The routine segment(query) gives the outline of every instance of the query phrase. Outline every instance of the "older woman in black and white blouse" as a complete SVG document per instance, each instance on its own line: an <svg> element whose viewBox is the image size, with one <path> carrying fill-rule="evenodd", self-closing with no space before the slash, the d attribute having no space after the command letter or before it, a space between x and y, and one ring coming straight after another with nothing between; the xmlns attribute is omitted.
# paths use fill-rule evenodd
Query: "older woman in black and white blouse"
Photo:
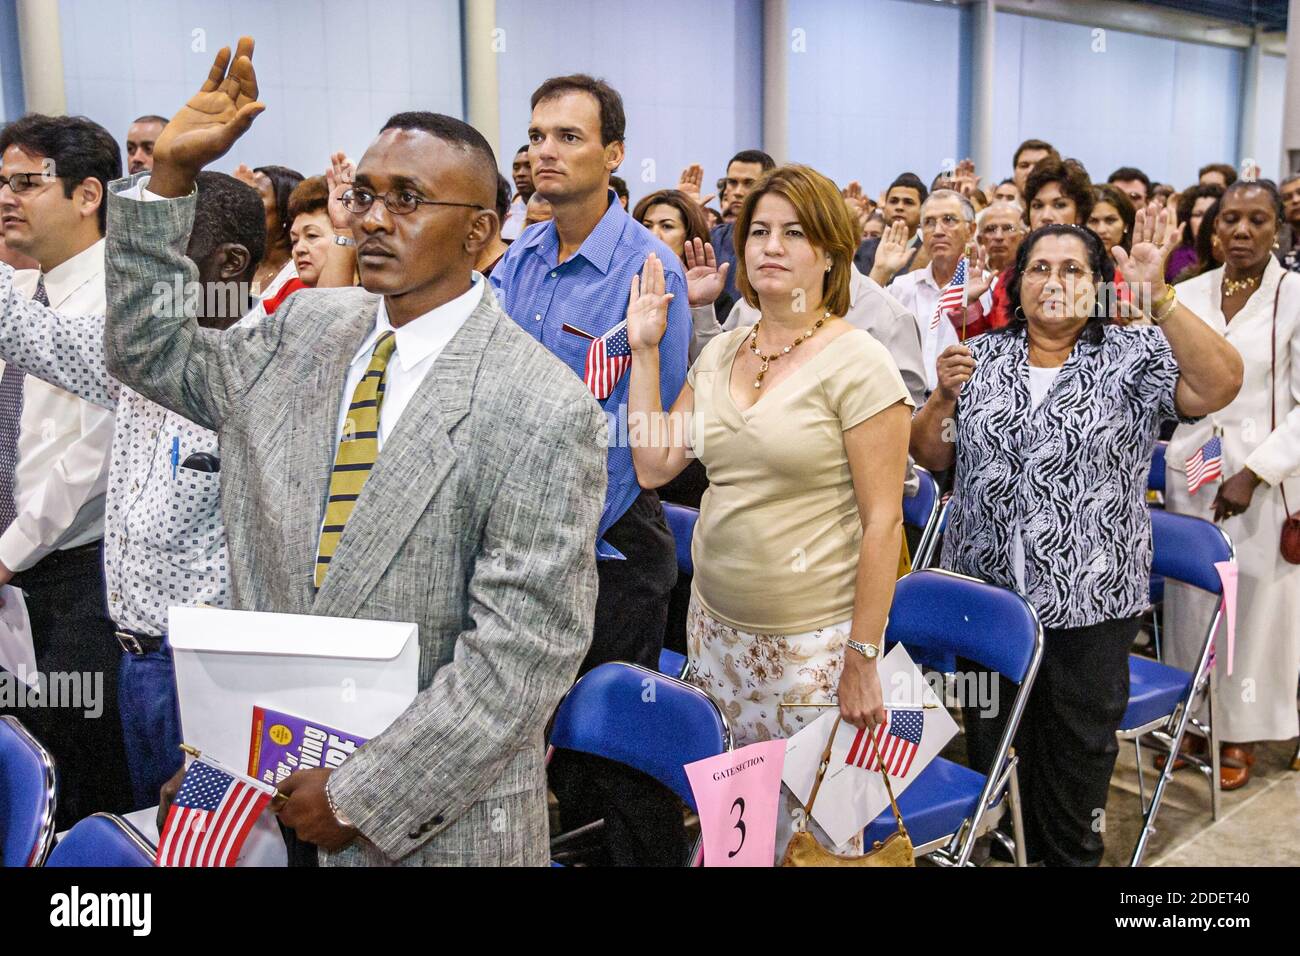
<svg viewBox="0 0 1300 956"><path fill-rule="evenodd" d="M1179 303L1164 281L1164 264L1178 238L1169 214L1154 207L1138 212L1131 252L1115 246L1112 264L1095 232L1059 223L1035 229L1021 244L1007 289L1013 320L1006 328L949 348L938 358L939 387L913 421L911 451L917 462L936 471L956 464L954 495L942 566L1022 592L1045 626L1045 652L1017 738L1028 858L1056 865L1097 865L1104 849L1097 827L1118 748L1114 736L1129 696L1127 660L1147 598L1152 543L1144 496L1150 458L1162 421L1200 417L1228 405L1241 385L1242 359L1224 339ZM985 770L1003 728L1014 688L1003 687L995 717L967 709L967 729L972 765ZM1117 265L1137 293L1145 289L1154 328L1108 325L1107 304Z"/></svg>

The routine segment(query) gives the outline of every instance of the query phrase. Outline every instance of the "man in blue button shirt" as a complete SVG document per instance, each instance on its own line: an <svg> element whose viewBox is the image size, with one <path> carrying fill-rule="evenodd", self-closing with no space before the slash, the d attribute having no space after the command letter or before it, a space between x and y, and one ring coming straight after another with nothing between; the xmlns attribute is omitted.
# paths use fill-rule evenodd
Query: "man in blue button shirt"
<svg viewBox="0 0 1300 956"><path fill-rule="evenodd" d="M762 176L777 165L768 153L755 149L747 149L738 153L728 162L720 202L728 220L711 229L711 240L720 267L724 261L731 264L722 295L716 305L719 323L725 321L733 304L741 298L735 282L737 272L734 236L734 221L739 212L745 198Z"/></svg>
<svg viewBox="0 0 1300 956"><path fill-rule="evenodd" d="M610 176L624 159L624 110L620 94L606 84L583 74L549 79L533 94L528 154L536 192L552 204L554 219L527 227L496 266L490 279L505 311L582 378L592 344L625 320L631 281L652 251L665 265L667 290L674 294L660 356L663 407L670 408L684 384L691 326L685 278L676 255L628 215L609 186ZM593 389L610 422L609 484L596 547L600 585L592 647L579 673L610 660L631 661L656 670L676 568L674 545L656 493L640 488L632 463L626 410L629 380L625 368L606 397L602 388ZM637 865L682 862L686 851L680 806L667 790L646 777L584 755L563 752L551 762L551 783L560 801L562 826L566 831L603 817L609 862Z"/></svg>

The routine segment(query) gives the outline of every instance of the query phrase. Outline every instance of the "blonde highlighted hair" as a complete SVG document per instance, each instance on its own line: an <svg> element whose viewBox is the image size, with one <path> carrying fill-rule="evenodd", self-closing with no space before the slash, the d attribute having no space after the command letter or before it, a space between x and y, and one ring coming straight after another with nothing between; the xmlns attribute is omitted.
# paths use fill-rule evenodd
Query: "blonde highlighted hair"
<svg viewBox="0 0 1300 956"><path fill-rule="evenodd" d="M832 267L826 275L823 298L817 310L829 310L833 316L843 316L850 308L850 289L853 258L858 247L856 226L850 219L840 190L831 180L811 167L797 163L778 167L766 173L747 195L735 222L736 282L746 302L755 308L759 307L758 297L747 276L744 250L757 203L761 197L770 193L782 196L794 206L801 226L810 244L830 258Z"/></svg>

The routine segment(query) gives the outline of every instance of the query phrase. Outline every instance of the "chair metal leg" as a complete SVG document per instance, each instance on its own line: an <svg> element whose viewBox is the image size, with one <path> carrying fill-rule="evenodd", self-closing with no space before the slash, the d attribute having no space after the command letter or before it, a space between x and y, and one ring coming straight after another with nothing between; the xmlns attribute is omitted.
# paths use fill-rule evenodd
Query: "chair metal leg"
<svg viewBox="0 0 1300 956"><path fill-rule="evenodd" d="M1170 742L1170 756L1160 771L1154 788L1150 805L1144 815L1143 827L1140 833L1130 861L1130 867L1140 866L1149 838L1155 831L1154 823L1165 790L1172 777L1175 761L1174 757L1178 754L1190 717L1191 707L1181 707L1179 711L1176 726Z"/></svg>
<svg viewBox="0 0 1300 956"><path fill-rule="evenodd" d="M1211 770L1210 780L1212 815L1214 821L1219 820L1221 807L1220 776L1220 741L1217 728L1218 722L1214 707L1217 696L1217 674L1211 670L1209 684L1206 696L1207 714L1209 725L1209 742Z"/></svg>
<svg viewBox="0 0 1300 956"><path fill-rule="evenodd" d="M1023 868L1027 866L1027 860L1022 810L1016 765L1013 763L1010 774L1008 798L1012 816L1012 823L1015 840L1015 856L1016 866Z"/></svg>
<svg viewBox="0 0 1300 956"><path fill-rule="evenodd" d="M1145 794L1145 788L1142 761L1142 757L1139 737L1134 737L1133 741L1135 748L1135 757L1140 803L1143 813L1147 812L1147 802Z"/></svg>

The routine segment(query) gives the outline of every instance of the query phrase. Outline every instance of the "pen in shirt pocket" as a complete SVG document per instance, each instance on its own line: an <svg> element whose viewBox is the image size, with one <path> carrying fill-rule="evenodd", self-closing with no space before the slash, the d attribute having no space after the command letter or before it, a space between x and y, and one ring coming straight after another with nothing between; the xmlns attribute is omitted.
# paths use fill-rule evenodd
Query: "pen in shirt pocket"
<svg viewBox="0 0 1300 956"><path fill-rule="evenodd" d="M173 480L177 479L177 473L179 462L180 441L179 437L173 437L172 441L171 460L171 467Z"/></svg>

